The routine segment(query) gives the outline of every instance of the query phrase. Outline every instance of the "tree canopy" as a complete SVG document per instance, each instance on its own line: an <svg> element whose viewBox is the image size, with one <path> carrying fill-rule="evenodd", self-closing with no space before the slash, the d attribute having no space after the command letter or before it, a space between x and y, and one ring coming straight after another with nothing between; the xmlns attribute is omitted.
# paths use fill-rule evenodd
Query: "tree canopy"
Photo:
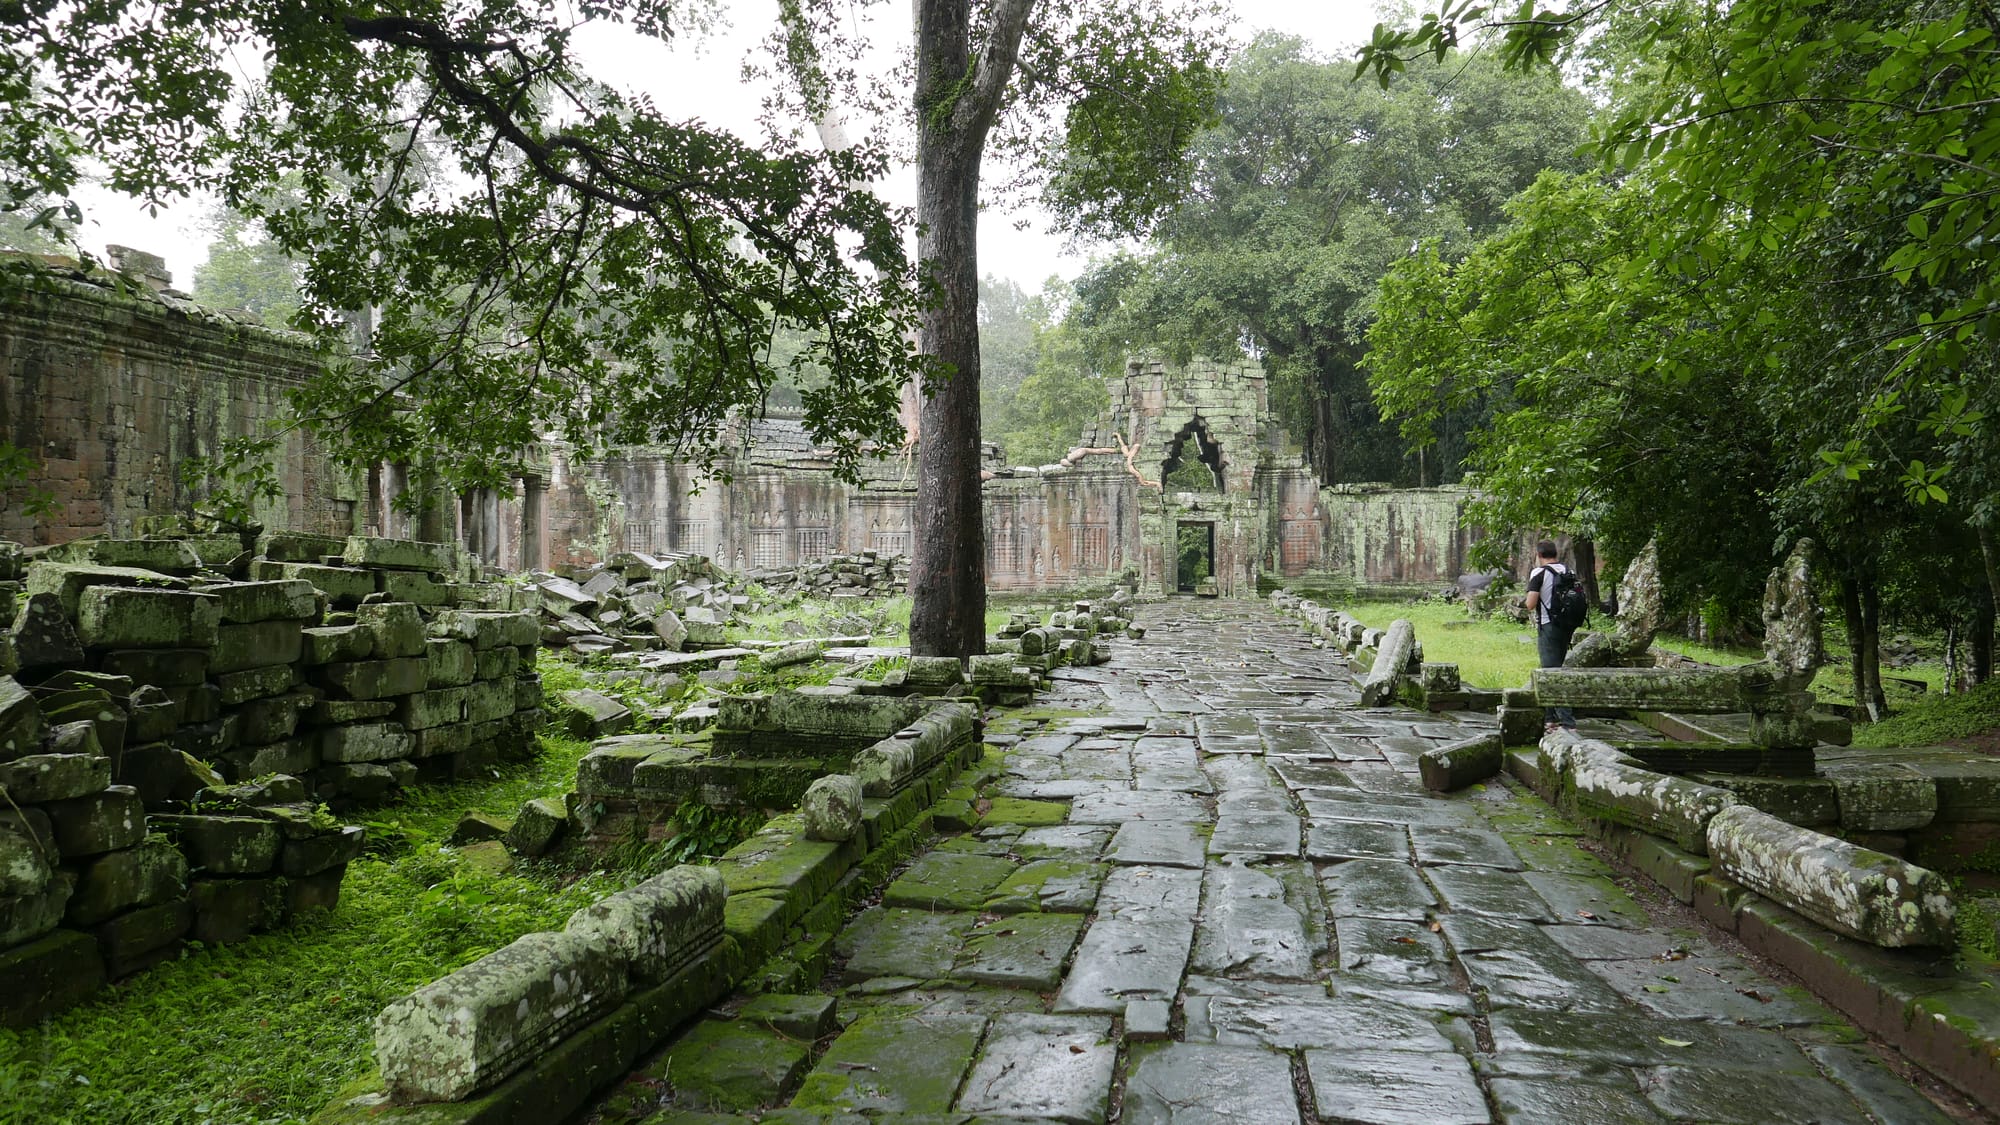
<svg viewBox="0 0 2000 1125"><path fill-rule="evenodd" d="M551 432L589 451L609 442L663 442L703 456L730 407L756 402L780 374L770 349L774 329L800 328L807 344L784 362L820 371L803 397L809 427L851 462L864 440L892 432L899 389L918 366L905 341L923 294L901 244L904 217L863 188L885 159L877 148L824 153L775 134L761 148L590 81L572 49L573 17L542 5L448 1L300 7L261 0L183 0L145 7L33 0L17 9L0 64L0 190L17 198L66 195L89 158L110 188L159 206L201 190L262 225L278 249L303 264L299 326L319 334L336 361L294 404L304 421L340 432L339 450L356 461L423 459L447 480L489 480L514 451ZM609 0L582 13L667 41L714 14L701 0ZM366 352L345 347L346 311L375 310ZM275 200L266 189L284 178L298 183L297 195ZM247 81L235 61L263 56Z"/></svg>

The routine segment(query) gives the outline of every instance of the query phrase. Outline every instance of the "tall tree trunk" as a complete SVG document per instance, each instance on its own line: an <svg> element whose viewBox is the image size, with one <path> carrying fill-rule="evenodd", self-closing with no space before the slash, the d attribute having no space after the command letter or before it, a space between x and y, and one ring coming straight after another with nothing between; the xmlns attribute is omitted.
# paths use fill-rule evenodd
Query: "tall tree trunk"
<svg viewBox="0 0 2000 1125"><path fill-rule="evenodd" d="M1887 716L1889 711L1880 677L1879 636L1881 601L1879 590L1873 582L1864 580L1861 587L1862 615L1864 635L1862 662L1867 691L1864 703L1871 721L1879 721Z"/></svg>
<svg viewBox="0 0 2000 1125"><path fill-rule="evenodd" d="M1995 620L1996 616L1994 599L1988 598L1975 614L1970 636L1970 653L1969 684L1975 686L1992 678L1993 670Z"/></svg>
<svg viewBox="0 0 2000 1125"><path fill-rule="evenodd" d="M998 0L974 67L969 0L916 0L917 76L919 260L937 286L935 302L923 313L919 328L920 350L940 366L926 378L921 409L910 586L913 599L910 640L912 654L963 657L984 651L985 557L980 461L977 232L978 186L984 143L1017 60L1018 47L1035 0Z"/></svg>
<svg viewBox="0 0 2000 1125"><path fill-rule="evenodd" d="M1988 599L1975 627L1973 653L1974 675L1982 682L1992 676L1992 659L1995 642L1995 609L2000 606L2000 544L1996 544L1993 528L1983 526L1976 529L1988 586Z"/></svg>
<svg viewBox="0 0 2000 1125"><path fill-rule="evenodd" d="M1593 540L1585 535L1572 538L1571 550L1578 578L1582 584L1590 604L1601 613L1606 609L1598 584L1597 565Z"/></svg>
<svg viewBox="0 0 2000 1125"><path fill-rule="evenodd" d="M1843 575L1838 579L1843 618L1850 649L1850 673L1852 694L1857 711L1866 714L1868 696L1867 679L1863 658L1865 627L1862 613L1858 582L1850 576Z"/></svg>

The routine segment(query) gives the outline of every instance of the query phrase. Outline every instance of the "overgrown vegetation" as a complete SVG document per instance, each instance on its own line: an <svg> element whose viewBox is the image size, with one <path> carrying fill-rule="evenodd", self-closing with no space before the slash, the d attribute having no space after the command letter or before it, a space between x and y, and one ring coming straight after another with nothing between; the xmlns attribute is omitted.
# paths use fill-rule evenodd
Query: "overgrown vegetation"
<svg viewBox="0 0 2000 1125"><path fill-rule="evenodd" d="M371 1021L386 1003L532 931L560 927L572 911L637 879L637 872L577 873L553 867L496 863L490 849L457 849L442 842L467 810L509 815L526 799L566 791L587 745L569 739L544 735L541 756L532 763L498 768L491 779L424 788L369 821L370 850L349 866L338 909L298 920L285 930L221 948L190 948L180 959L155 967L30 1030L0 1032L0 1123L144 1122L150 1125L242 1125L299 1120L319 1110L336 1088L371 1066Z"/></svg>

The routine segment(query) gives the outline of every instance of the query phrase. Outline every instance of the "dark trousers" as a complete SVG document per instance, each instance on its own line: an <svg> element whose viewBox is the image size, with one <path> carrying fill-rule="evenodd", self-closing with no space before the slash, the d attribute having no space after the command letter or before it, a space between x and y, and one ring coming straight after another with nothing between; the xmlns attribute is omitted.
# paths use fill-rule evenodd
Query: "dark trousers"
<svg viewBox="0 0 2000 1125"><path fill-rule="evenodd" d="M1575 631L1574 627L1553 623L1538 625L1537 640L1539 666L1543 668L1562 667ZM1576 725L1573 711L1566 707L1544 708L1544 722L1572 728Z"/></svg>

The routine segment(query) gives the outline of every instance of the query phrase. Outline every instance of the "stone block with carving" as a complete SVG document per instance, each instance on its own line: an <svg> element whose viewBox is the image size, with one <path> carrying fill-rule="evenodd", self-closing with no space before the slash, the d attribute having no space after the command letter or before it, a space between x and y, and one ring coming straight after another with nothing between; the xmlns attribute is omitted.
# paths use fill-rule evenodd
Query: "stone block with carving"
<svg viewBox="0 0 2000 1125"><path fill-rule="evenodd" d="M1791 824L1745 805L1719 811L1707 826L1707 846L1723 874L1830 929L1876 945L1894 947L1951 945L1953 938L1954 905L1947 881L1936 873L1881 853Z"/></svg>
<svg viewBox="0 0 2000 1125"><path fill-rule="evenodd" d="M574 912L564 929L624 958L631 980L650 983L665 981L714 948L721 938L726 891L722 875L714 866L681 866L674 868Z"/></svg>
<svg viewBox="0 0 2000 1125"><path fill-rule="evenodd" d="M1816 547L1811 539L1800 539L1780 566L1772 571L1766 583L1763 611L1765 657L1784 689L1801 690L1809 686L1818 667L1825 661L1822 639L1820 609L1812 583L1812 564Z"/></svg>
<svg viewBox="0 0 2000 1125"><path fill-rule="evenodd" d="M808 788L799 808L805 821L807 838L812 840L838 842L852 838L860 828L863 792L860 780L852 775L829 775L815 780Z"/></svg>

